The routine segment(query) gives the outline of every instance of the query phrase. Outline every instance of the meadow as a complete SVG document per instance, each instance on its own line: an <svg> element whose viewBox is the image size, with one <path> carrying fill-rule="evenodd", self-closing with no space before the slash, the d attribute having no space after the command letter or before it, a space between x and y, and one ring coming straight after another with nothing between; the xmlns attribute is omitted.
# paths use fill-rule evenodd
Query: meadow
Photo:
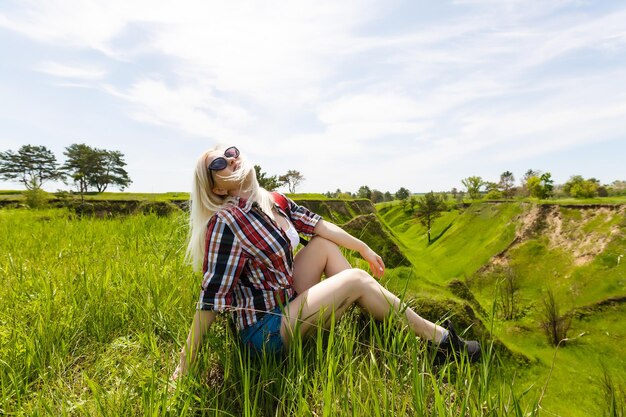
<svg viewBox="0 0 626 417"><path fill-rule="evenodd" d="M443 416L624 415L624 346L623 305L609 305L579 314L573 325L575 332L588 334L557 350L548 345L534 323L534 312L508 322L498 318L498 296L493 292L494 276L476 274L492 254L507 248L516 232L509 222L521 216L523 209L510 204L470 207L466 212L451 212L436 222L438 241L428 246L416 222L391 208L379 214L414 266L388 270L383 282L419 308L431 300L464 302L447 287L454 278L461 278L469 284L483 310L485 359L471 366L462 359L435 365L426 344L413 337L396 317L377 324L354 310L327 331L320 329L315 337L294 343L284 358L251 358L240 346L223 319L213 326L194 370L176 385L169 381L194 311L201 278L184 262L185 215L178 214L162 217L152 214L101 218L79 217L65 209L34 210L16 209L0 211L0 416L118 416L122 415L223 416L365 416ZM572 301L566 308L592 304L610 294L622 294L623 268L614 265L613 254L623 249L624 241L616 238L596 261L566 273L582 284L592 275L605 274L605 284L577 303ZM538 240L513 248L512 261L524 278L539 274L536 269L524 273L524 265L556 265L564 255ZM588 219L587 230L623 226L618 220ZM538 286L529 282L519 294L520 300L531 300ZM483 285L472 284L472 277L482 277ZM353 264L361 265L359 260L346 253ZM533 304L521 302L532 312ZM577 222L575 211L567 215Z"/></svg>
<svg viewBox="0 0 626 417"><path fill-rule="evenodd" d="M106 219L80 218L63 209L37 211L0 209L0 324L0 414L9 416L208 415L214 416L327 415L392 415L457 416L464 410L467 416L538 415L540 399L520 393L508 368L485 340L486 359L480 364L470 366L463 359L435 366L425 344L411 336L393 316L386 323L374 323L354 311L327 331L319 331L317 337L295 343L285 358L250 358L233 337L223 320L212 328L196 368L176 386L168 382L192 317L200 280L182 260L186 229L184 216L139 215ZM394 270L386 277L389 285L402 285Z"/></svg>

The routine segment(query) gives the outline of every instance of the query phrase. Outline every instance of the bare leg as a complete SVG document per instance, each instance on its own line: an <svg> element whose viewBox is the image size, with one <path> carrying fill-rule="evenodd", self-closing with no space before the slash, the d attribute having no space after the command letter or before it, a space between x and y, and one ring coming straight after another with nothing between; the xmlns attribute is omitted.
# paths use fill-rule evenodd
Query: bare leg
<svg viewBox="0 0 626 417"><path fill-rule="evenodd" d="M375 318L383 321L390 313L403 311L410 327L416 336L437 342L443 337L444 329L421 317L409 308L402 304L399 298L388 291L366 272L359 269L348 269L330 277L306 290L290 302L283 317L280 330L284 343L288 346L293 333L297 328L303 336L313 329L321 321L327 323L334 311L335 318L339 318L351 304L356 303Z"/></svg>
<svg viewBox="0 0 626 417"><path fill-rule="evenodd" d="M294 288L299 295L320 282L323 273L328 277L352 267L345 258L337 245L329 240L319 237L313 237L309 243L296 254L294 261Z"/></svg>

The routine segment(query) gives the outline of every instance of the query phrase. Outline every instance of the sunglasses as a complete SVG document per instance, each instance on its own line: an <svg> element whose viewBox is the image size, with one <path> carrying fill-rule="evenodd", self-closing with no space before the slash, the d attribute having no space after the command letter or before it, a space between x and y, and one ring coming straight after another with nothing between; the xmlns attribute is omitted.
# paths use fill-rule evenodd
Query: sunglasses
<svg viewBox="0 0 626 417"><path fill-rule="evenodd" d="M239 150L233 146L228 148L224 152L224 157L217 157L209 164L208 169L210 171L218 171L224 169L228 166L228 162L225 157L230 158L237 158L240 154Z"/></svg>

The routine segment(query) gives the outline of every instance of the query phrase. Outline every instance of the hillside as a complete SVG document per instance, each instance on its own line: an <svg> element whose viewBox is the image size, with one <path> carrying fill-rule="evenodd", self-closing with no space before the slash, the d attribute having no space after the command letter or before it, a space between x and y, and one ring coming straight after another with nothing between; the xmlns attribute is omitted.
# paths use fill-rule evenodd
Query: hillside
<svg viewBox="0 0 626 417"><path fill-rule="evenodd" d="M348 232L362 240L383 257L387 267L392 268L411 265L409 261L391 236L389 230L380 221L375 208L371 201L365 199L359 200L325 199L321 200L311 199L296 199L295 202L308 208L312 211L321 215L326 219L341 226Z"/></svg>
<svg viewBox="0 0 626 417"><path fill-rule="evenodd" d="M522 203L483 203L473 205L462 211L453 211L436 220L433 230L434 242L428 246L424 228L397 205L382 206L379 211L381 218L399 241L408 259L413 263L419 277L443 286L460 281L465 283L472 293L465 298L476 300L475 310L485 324L491 323L495 336L513 350L532 360L535 365L519 370L519 381L534 390L543 387L549 377L551 363L557 358L543 399L547 409L560 415L588 415L601 400L604 374L603 369L609 369L612 376L626 374L626 349L620 341L626 337L626 329L623 323L626 294L626 265L622 257L626 254L626 205L565 206ZM570 341L560 348L557 357L540 328L547 291L552 291L562 314L571 318ZM419 283L411 287L419 292ZM576 404L576 411L572 411L572 402Z"/></svg>

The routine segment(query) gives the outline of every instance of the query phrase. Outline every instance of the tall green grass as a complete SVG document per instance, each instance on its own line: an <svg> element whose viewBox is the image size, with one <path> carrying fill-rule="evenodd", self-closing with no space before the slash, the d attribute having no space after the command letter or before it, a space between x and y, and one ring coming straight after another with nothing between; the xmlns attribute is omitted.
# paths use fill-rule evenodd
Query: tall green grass
<svg viewBox="0 0 626 417"><path fill-rule="evenodd" d="M182 261L185 235L184 218L147 215L107 219L76 218L67 211L0 210L0 416L121 416L194 416L371 415L466 416L534 415L538 400L522 393L503 362L491 351L489 341L483 341L487 351L485 362L472 366L462 360L434 366L424 343L417 340L392 316L388 322L377 324L353 312L327 330L306 341L296 340L284 358L255 358L243 351L222 320L212 327L195 368L175 386L168 382L192 317L201 279Z"/></svg>

